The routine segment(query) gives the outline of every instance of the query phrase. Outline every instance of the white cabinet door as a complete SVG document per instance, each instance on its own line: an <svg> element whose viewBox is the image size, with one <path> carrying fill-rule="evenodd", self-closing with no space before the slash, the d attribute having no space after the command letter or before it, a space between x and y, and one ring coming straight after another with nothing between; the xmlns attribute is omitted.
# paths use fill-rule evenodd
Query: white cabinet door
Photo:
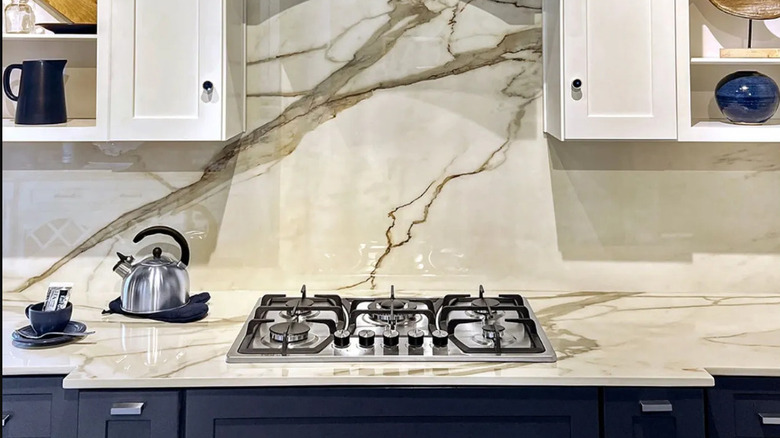
<svg viewBox="0 0 780 438"><path fill-rule="evenodd" d="M563 5L563 62L564 138L569 139L673 139L677 137L676 124L675 0L564 0Z"/></svg>
<svg viewBox="0 0 780 438"><path fill-rule="evenodd" d="M110 122L109 137L113 140L211 140L220 139L222 132L222 106L221 101L223 21L222 0L113 0L111 18ZM209 94L204 88L204 83L212 85L213 89Z"/></svg>

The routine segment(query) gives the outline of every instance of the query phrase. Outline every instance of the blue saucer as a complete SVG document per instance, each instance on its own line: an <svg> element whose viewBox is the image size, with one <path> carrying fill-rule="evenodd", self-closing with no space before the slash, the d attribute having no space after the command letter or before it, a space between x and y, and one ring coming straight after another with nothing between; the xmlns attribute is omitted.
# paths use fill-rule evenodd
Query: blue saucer
<svg viewBox="0 0 780 438"><path fill-rule="evenodd" d="M24 337L23 335L36 336L37 334L29 324L14 331L11 336L12 338L12 345L18 348L27 349L44 348L56 346L76 341L83 338L78 336L58 335L52 335L37 339L32 339ZM62 331L66 333L81 333L86 331L86 325L80 322L74 321L70 321L66 327Z"/></svg>

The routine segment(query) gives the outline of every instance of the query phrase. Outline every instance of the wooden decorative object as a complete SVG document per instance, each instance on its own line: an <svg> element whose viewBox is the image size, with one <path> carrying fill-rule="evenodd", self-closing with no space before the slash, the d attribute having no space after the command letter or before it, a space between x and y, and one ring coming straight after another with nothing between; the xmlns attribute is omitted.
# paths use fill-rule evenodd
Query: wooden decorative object
<svg viewBox="0 0 780 438"><path fill-rule="evenodd" d="M713 5L725 13L742 18L748 19L748 45L747 49L720 49L720 58L777 58L779 49L756 49L752 48L753 29L753 20L766 20L780 18L780 0L709 0Z"/></svg>
<svg viewBox="0 0 780 438"><path fill-rule="evenodd" d="M54 9L73 23L79 23L90 24L97 23L97 0L35 0L45 8L49 8Z"/></svg>
<svg viewBox="0 0 780 438"><path fill-rule="evenodd" d="M720 51L720 58L780 58L780 49L766 48L753 48L749 49L745 48L722 48Z"/></svg>
<svg viewBox="0 0 780 438"><path fill-rule="evenodd" d="M742 18L757 20L764 20L780 18L780 1L776 0L710 0L712 4L724 12Z"/></svg>

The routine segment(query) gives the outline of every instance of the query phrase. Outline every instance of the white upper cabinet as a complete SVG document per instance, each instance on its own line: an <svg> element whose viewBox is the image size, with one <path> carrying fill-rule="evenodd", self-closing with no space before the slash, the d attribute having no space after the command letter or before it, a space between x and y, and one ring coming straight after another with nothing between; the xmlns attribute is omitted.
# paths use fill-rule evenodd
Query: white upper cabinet
<svg viewBox="0 0 780 438"><path fill-rule="evenodd" d="M626 140L673 140L677 138L675 0L544 0L545 131L561 140L611 139Z"/></svg>
<svg viewBox="0 0 780 438"><path fill-rule="evenodd" d="M136 141L155 140L218 141L227 140L244 131L245 122L245 43L244 0L112 0L110 31L110 91L109 138L115 141Z"/></svg>

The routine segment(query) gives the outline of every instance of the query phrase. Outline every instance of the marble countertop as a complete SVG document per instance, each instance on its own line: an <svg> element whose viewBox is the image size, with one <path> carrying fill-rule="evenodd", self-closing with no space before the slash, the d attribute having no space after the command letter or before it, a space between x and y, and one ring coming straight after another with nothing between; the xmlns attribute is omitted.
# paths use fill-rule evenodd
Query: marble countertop
<svg viewBox="0 0 780 438"><path fill-rule="evenodd" d="M11 346L11 331L26 324L23 309L37 298L27 293L3 293L3 375L44 374L68 374L64 381L65 388L113 388L326 385L550 385L647 386L712 386L714 375L743 375L780 376L780 295L704 296L598 292L556 293L525 293L558 355L557 364L463 363L261 364L226 364L225 355L261 292L234 292L212 292L209 316L201 322L183 325L151 322L115 315L100 315L112 296L74 297L74 319L85 323L97 333L78 342L54 348L38 350L24 350ZM352 292L343 295L372 296L378 293Z"/></svg>

